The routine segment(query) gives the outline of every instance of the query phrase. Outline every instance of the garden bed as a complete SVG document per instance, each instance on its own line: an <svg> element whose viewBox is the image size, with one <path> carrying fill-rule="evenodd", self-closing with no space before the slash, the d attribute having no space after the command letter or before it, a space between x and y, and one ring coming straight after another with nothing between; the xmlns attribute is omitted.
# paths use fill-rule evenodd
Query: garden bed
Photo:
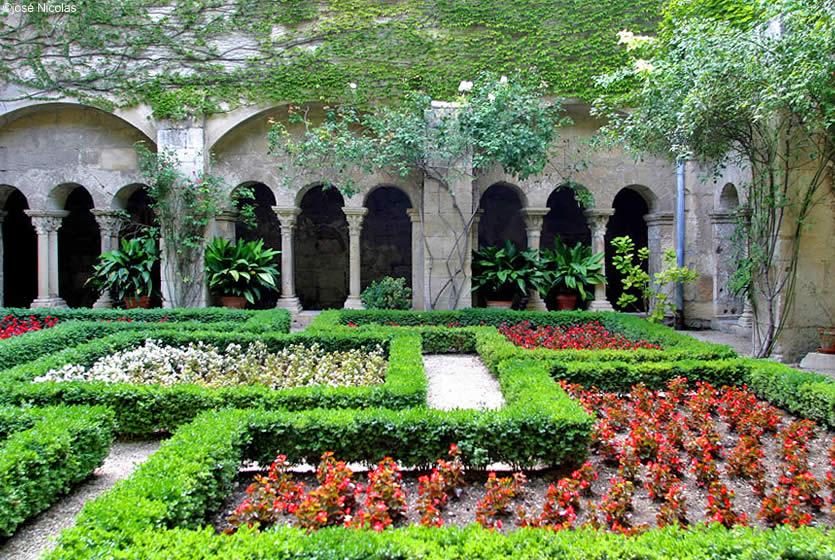
<svg viewBox="0 0 835 560"><path fill-rule="evenodd" d="M34 315L23 316L19 317L11 314L6 314L0 321L0 341L31 332L35 332L54 327L59 322L56 317L49 315L42 317L37 317Z"/></svg>

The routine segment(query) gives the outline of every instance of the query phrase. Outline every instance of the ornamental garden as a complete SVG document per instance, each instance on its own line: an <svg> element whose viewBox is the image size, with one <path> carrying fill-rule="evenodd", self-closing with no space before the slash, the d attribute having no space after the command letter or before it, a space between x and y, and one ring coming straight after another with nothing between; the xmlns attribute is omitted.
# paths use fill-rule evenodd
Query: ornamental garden
<svg viewBox="0 0 835 560"><path fill-rule="evenodd" d="M216 3L131 1L40 14L17 9L1 15L0 32L14 53L0 56L0 260L0 557L57 559L236 558L664 558L835 558L835 406L832 256L835 65L835 10L824 0L644 2L581 6L568 2L353 2ZM127 457L139 442L148 450L141 458Z"/></svg>

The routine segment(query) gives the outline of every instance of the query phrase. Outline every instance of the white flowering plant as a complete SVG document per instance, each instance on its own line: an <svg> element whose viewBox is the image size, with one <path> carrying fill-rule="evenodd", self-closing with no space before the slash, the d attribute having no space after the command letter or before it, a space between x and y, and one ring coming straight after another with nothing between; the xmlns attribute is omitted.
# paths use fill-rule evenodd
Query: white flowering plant
<svg viewBox="0 0 835 560"><path fill-rule="evenodd" d="M233 342L222 349L204 342L194 342L182 347L167 345L149 338L143 345L103 357L88 367L75 364L69 364L35 378L33 382L95 381L109 383L156 384L167 386L185 383L214 388L248 385L262 385L275 389L322 385L335 387L372 385L384 382L388 362L380 345L370 351L355 349L329 352L316 342L310 345L293 344L277 352L271 352L264 342L257 341L245 346Z"/></svg>

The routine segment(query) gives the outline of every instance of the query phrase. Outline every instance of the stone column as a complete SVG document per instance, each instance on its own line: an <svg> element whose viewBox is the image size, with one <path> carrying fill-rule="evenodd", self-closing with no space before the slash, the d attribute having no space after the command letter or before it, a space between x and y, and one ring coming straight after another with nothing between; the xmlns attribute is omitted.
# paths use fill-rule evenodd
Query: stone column
<svg viewBox="0 0 835 560"><path fill-rule="evenodd" d="M424 259L424 251L422 235L422 224L419 210L414 208L408 208L407 213L411 221L411 260L412 264L411 268L412 286L412 307L416 310L425 310L423 298L423 272L422 267Z"/></svg>
<svg viewBox="0 0 835 560"><path fill-rule="evenodd" d="M297 218L301 211L294 207L282 207L276 206L272 207L281 225L282 248L281 261L281 296L277 302L276 307L288 309L291 313L296 314L300 313L302 309L300 302L295 293L294 278L294 266L293 233Z"/></svg>
<svg viewBox="0 0 835 560"><path fill-rule="evenodd" d="M70 213L66 211L51 211L25 210L26 215L30 216L38 237L38 297L32 302L31 307L67 307L66 302L59 297L58 260L58 246L57 231L61 227L63 218Z"/></svg>
<svg viewBox="0 0 835 560"><path fill-rule="evenodd" d="M614 213L614 209L589 209L584 212L591 232L592 248L592 253L604 253L603 267L601 273L605 279L606 274L605 253L605 236L609 219ZM589 305L589 310L594 311L613 311L613 307L606 297L606 282L600 284L596 284L594 288L594 298Z"/></svg>
<svg viewBox="0 0 835 560"><path fill-rule="evenodd" d="M478 209L474 214L471 227L471 252L479 251L479 227L481 218L485 212L483 209Z"/></svg>
<svg viewBox="0 0 835 560"><path fill-rule="evenodd" d="M236 209L223 209L218 211L214 218L214 235L228 240L234 242L236 241L236 224L239 213Z"/></svg>
<svg viewBox="0 0 835 560"><path fill-rule="evenodd" d="M541 248L541 233L545 215L549 213L550 209L546 207L538 208L534 207L530 207L523 210L526 227L527 240L528 248L538 252ZM531 290L529 294L529 300L527 306L527 310L536 311L547 311L547 307L543 299L543 295L536 290Z"/></svg>
<svg viewBox="0 0 835 560"><path fill-rule="evenodd" d="M744 305L742 299L732 294L728 288L728 282L735 266L731 243L737 220L737 212L713 212L709 214L713 226L715 258L713 276L713 296L714 316L718 317L737 316L742 314Z"/></svg>
<svg viewBox="0 0 835 560"><path fill-rule="evenodd" d="M361 290L361 263L360 240L362 225L365 216L368 212L368 208L342 208L348 222L349 240L349 295L344 304L344 308L349 309L363 309L363 305L360 298Z"/></svg>
<svg viewBox="0 0 835 560"><path fill-rule="evenodd" d="M119 248L119 234L121 230L123 219L119 212L97 209L90 210L99 226L100 234L100 251L102 254ZM94 308L113 308L113 301L108 289L101 293L99 297L93 305Z"/></svg>
<svg viewBox="0 0 835 560"><path fill-rule="evenodd" d="M672 212L660 212L658 213L648 214L643 217L647 226L649 255L648 270L651 277L662 270L663 264L663 255L666 250L670 249L674 249L674 216ZM674 301L674 295L675 285L666 288L670 301Z"/></svg>
<svg viewBox="0 0 835 560"><path fill-rule="evenodd" d="M5 264L4 247L3 224L4 220L8 212L0 210L0 307L5 306L4 296L5 292L4 275Z"/></svg>

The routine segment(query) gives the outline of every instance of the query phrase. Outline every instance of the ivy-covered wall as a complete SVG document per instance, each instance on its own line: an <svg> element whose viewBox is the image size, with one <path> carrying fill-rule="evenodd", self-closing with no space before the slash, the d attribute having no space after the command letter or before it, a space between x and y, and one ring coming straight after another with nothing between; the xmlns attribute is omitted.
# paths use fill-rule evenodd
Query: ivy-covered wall
<svg viewBox="0 0 835 560"><path fill-rule="evenodd" d="M596 93L593 78L625 62L625 52L617 43L617 31L626 28L640 33L654 30L661 17L662 0L172 0L167 5L156 0L123 0L119 2L76 1L77 11L49 17L39 13L12 15L0 20L0 37L8 47L0 60L0 79L53 95L70 95L104 106L150 103L157 118L180 118L193 113L214 113L243 103L324 101L334 102L349 94L372 99L395 99L405 90L421 89L438 99L454 98L459 82L485 70L508 74L518 71L531 80L544 80L552 94L589 99ZM358 84L354 93L347 84Z"/></svg>

